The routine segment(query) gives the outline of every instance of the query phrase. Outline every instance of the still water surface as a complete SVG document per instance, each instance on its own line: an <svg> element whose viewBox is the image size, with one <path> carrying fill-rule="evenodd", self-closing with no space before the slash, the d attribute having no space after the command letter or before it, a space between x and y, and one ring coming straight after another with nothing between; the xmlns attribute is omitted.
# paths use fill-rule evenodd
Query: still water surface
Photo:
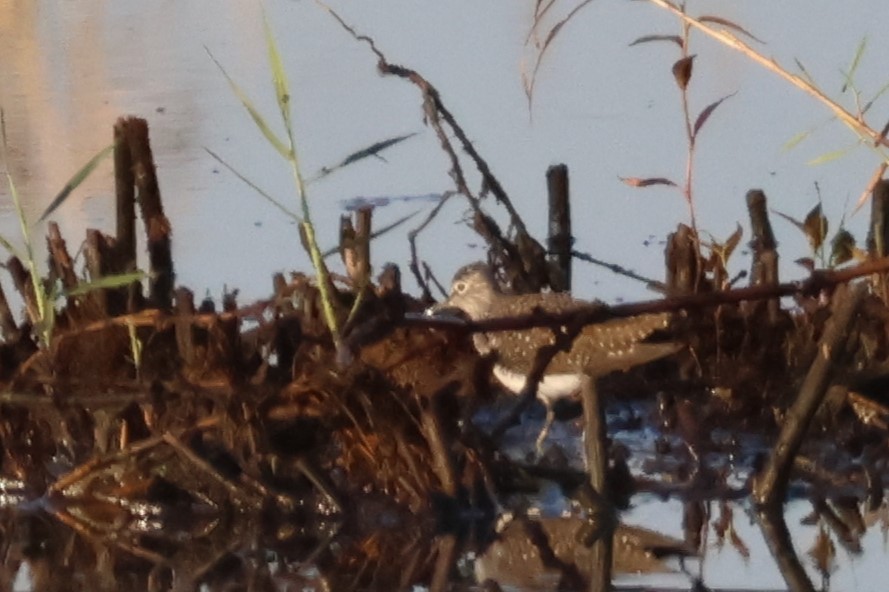
<svg viewBox="0 0 889 592"><path fill-rule="evenodd" d="M240 0L120 2L0 0L0 104L5 109L10 142L9 167L34 221L73 172L109 142L115 118L132 113L149 120L165 205L174 229L174 254L180 283L218 296L225 286L240 288L245 299L267 296L272 272L309 268L292 223L213 160L204 148L212 149L270 193L295 204L289 171L259 134L205 51L207 47L270 118L275 113L259 3ZM671 44L627 45L644 34L678 32L678 25L662 11L644 2L593 2L563 32L540 72L532 117L520 82L523 61L536 55L525 44L534 3L382 0L373 3L331 2L358 31L372 35L391 62L412 66L432 82L512 197L534 233L545 234L545 169L562 161L571 168L577 248L655 278L662 277L662 238L688 217L678 193L664 188L641 190L626 187L617 177L667 176L681 182L685 164L685 146L677 92L669 69L677 55ZM700 141L696 188L700 225L722 239L744 220L743 194L752 187L764 188L776 209L801 218L818 200L817 181L832 228L844 220L859 240L865 236L865 216L850 213L879 160L813 100L733 52L694 36L693 111L736 91L713 115ZM385 154L385 161L366 160L309 187L313 214L323 246L333 246L343 205L354 199L437 194L451 188L447 160L423 121L419 95L409 83L377 76L374 57L313 2L268 1L265 6L283 52L293 90L294 115L305 169L309 174L381 139L416 131L418 135ZM889 4L882 0L837 3L825 0L747 1L689 2L691 12L716 14L736 21L767 43L759 49L791 69L797 58L828 94L853 108L851 93L841 94L843 75L863 38L868 44L855 78L865 102L887 82ZM420 254L443 279L467 261L484 256L477 237L459 222L466 205L454 199L420 240ZM704 562L708 585L778 588L783 584L751 525L739 519L741 534L754 551L746 561L723 549ZM113 229L111 168L106 162L55 216L70 244L76 246L87 227ZM864 556L839 553L834 589L880 590L885 582L886 529L874 528L866 535ZM641 286L578 263L576 291L583 296L645 298ZM657 501L637 506L627 519L678 534L675 507ZM407 262L405 233L395 232L375 243L373 262ZM785 261L807 254L804 238L791 226L775 221ZM429 202L406 200L376 210L375 221L380 227L414 210L429 211ZM0 190L0 231L13 237L18 233L6 187ZM889 101L885 96L875 103L867 119L879 130L889 118ZM784 147L792 136L814 128L812 136L792 150ZM815 528L797 531L797 548L809 548ZM808 163L822 155L846 148L850 151L817 167ZM790 508L791 526L808 510L802 502ZM784 273L800 275L790 263Z"/></svg>
<svg viewBox="0 0 889 592"><path fill-rule="evenodd" d="M11 145L10 166L34 220L73 172L109 141L114 118L131 113L148 118L168 214L172 221L179 280L197 291L219 294L224 286L238 286L248 298L266 296L273 271L308 268L292 223L208 156L210 148L279 199L296 203L288 170L258 132L204 49L208 48L272 120L275 112L258 2L212 0L98 3L0 0L0 102L6 111ZM537 54L526 45L533 2L415 2L387 0L373 3L331 3L360 32L372 35L391 62L414 67L432 82L511 196L533 232L542 238L546 228L544 171L551 163L566 162L571 169L577 249L659 279L663 276L661 239L688 215L678 192L666 188L632 189L617 177L683 177L686 151L677 91L669 70L678 53L670 42L627 47L641 35L678 33L678 24L660 9L643 2L593 2L564 29L540 70L533 111L529 114L520 74ZM749 188L764 188L774 208L800 218L817 203L816 181L833 229L843 220L863 240L866 216L848 216L879 160L811 99L732 51L699 36L691 38L697 56L692 88L692 112L736 91L716 112L699 140L696 185L700 226L722 240L746 219L742 197ZM269 18L281 45L293 90L294 113L304 169L311 173L381 139L418 131L418 136L384 154L386 161L366 160L309 187L321 244L333 246L344 201L357 198L438 194L450 188L447 160L423 121L418 91L406 82L377 76L374 57L313 2L268 1ZM889 5L879 0L857 1L853 6L812 0L733 2L690 2L690 11L730 18L766 42L757 48L791 69L797 58L827 94L854 108L852 93L840 94L847 69L862 38L868 43L855 79L866 102L889 78L881 57L889 51L881 26L889 17ZM466 204L454 199L420 240L420 254L445 281L459 265L482 256L478 238L459 222ZM79 241L86 227L111 228L112 178L107 162L55 217L71 243ZM588 297L643 297L643 287L602 270L578 263L576 292ZM395 232L375 243L374 263L407 261L404 232ZM808 254L803 236L780 220L775 225L787 261ZM432 204L407 201L376 210L377 227ZM882 97L867 116L877 130L889 119L889 99ZM849 148L851 152L818 167L806 164L825 153ZM18 232L3 188L4 232ZM810 138L792 150L784 149L788 139L815 128ZM787 274L797 277L800 271L787 262ZM747 266L739 257L734 270Z"/></svg>

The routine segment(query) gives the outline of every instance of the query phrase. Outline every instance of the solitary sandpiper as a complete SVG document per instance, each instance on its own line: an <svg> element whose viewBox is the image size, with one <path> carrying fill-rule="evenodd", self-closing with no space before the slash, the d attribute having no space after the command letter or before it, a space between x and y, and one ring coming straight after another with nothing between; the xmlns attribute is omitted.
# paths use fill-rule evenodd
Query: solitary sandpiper
<svg viewBox="0 0 889 592"><path fill-rule="evenodd" d="M582 377L586 375L593 379L618 370L623 371L675 353L679 347L674 343L646 343L642 341L657 330L665 328L670 320L668 314L650 314L627 318L616 319L585 327L573 342L570 350L560 352L552 358L535 394L545 405L547 412L546 422L536 442L539 453L554 419L553 404L558 399L575 395L579 392ZM563 293L508 295L500 290L489 266L475 262L462 268L455 274L448 299L430 309L433 314L448 309L458 309L474 321L525 316L539 310L550 313L568 312L591 305ZM473 334L473 342L480 354L495 354L494 376L509 390L515 393L522 391L538 350L554 342L553 331L547 327Z"/></svg>

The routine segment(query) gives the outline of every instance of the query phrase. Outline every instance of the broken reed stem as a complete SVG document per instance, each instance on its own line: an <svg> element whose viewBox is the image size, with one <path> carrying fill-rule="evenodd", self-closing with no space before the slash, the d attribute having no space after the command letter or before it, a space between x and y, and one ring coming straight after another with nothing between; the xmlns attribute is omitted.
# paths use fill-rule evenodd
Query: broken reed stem
<svg viewBox="0 0 889 592"><path fill-rule="evenodd" d="M339 249L346 273L352 284L354 299L352 306L342 330L343 334L348 334L359 310L366 299L371 280L370 243L372 232L372 217L373 207L364 207L354 213L355 221L353 225L352 219L348 214L341 216L340 231L340 244Z"/></svg>
<svg viewBox="0 0 889 592"><path fill-rule="evenodd" d="M175 275L173 265L171 242L171 226L164 213L149 137L147 120L132 117L126 119L122 124L126 132L135 186L138 190L139 201L146 234L151 275L149 281L150 298L153 305L162 310L170 310L172 306L173 290ZM123 229L124 237L128 236L129 229ZM121 199L125 198L121 189Z"/></svg>
<svg viewBox="0 0 889 592"><path fill-rule="evenodd" d="M136 265L135 204L135 180L132 157L127 138L128 118L119 118L115 123L113 130L114 138L114 162L116 213L116 237L117 241L116 258L123 270L135 269Z"/></svg>
<svg viewBox="0 0 889 592"><path fill-rule="evenodd" d="M1 283L0 286L0 331L5 342L10 343L16 342L20 336L20 331L10 308L10 307Z"/></svg>
<svg viewBox="0 0 889 592"><path fill-rule="evenodd" d="M613 528L609 528L612 510L608 487L608 449L605 411L593 377L585 375L581 379L581 392L584 420L583 440L589 484L598 495L594 497L599 507L594 508L595 513L588 517L598 525L598 535L593 543L592 553L594 565L598 567L593 570L589 584L589 591L604 592L611 590L611 571L613 548Z"/></svg>
<svg viewBox="0 0 889 592"><path fill-rule="evenodd" d="M869 258L875 258L884 257L889 249L889 180L881 179L875 185L872 193L870 226L866 242ZM884 303L889 302L889 286L887 286L887 273L875 274L875 283L879 288L879 296Z"/></svg>
<svg viewBox="0 0 889 592"><path fill-rule="evenodd" d="M18 257L12 256L7 261L6 266L16 289L21 295L25 303L29 319L32 324L38 324L42 319L33 282L33 278Z"/></svg>
<svg viewBox="0 0 889 592"><path fill-rule="evenodd" d="M695 231L685 224L680 224L676 232L669 234L665 251L666 265L666 284L667 294L671 296L677 296L694 294L697 290L700 273L698 243Z"/></svg>
<svg viewBox="0 0 889 592"><path fill-rule="evenodd" d="M746 196L747 208L751 223L751 229L752 237L750 245L753 254L750 281L750 285L758 285L773 286L779 284L779 272L778 268L779 256L777 249L777 243L769 219L766 194L760 190L750 190ZM770 322L776 323L780 315L780 301L777 297L768 300L768 314Z"/></svg>
<svg viewBox="0 0 889 592"><path fill-rule="evenodd" d="M58 224L55 222L48 223L47 238L47 243L50 256L50 267L59 279L66 290L74 289L78 282L72 259L67 249L66 243L61 234Z"/></svg>
<svg viewBox="0 0 889 592"><path fill-rule="evenodd" d="M756 503L762 506L776 505L783 502L793 462L813 418L829 386L837 360L843 355L849 334L849 328L854 319L866 291L866 283L862 282L854 286L840 285L835 289L832 300L833 315L828 322L817 348L817 354L807 374L794 403L787 412L781 432L763 472L754 479L753 496Z"/></svg>
<svg viewBox="0 0 889 592"><path fill-rule="evenodd" d="M571 223L569 182L568 167L564 164L550 166L546 174L548 195L549 217L549 236L547 241L549 270L549 285L555 292L570 292L572 284L571 272L572 258L572 245L573 241Z"/></svg>
<svg viewBox="0 0 889 592"><path fill-rule="evenodd" d="M194 344L194 336L191 319L193 318L196 312L193 293L187 288L181 287L176 290L175 297L176 310L175 325L175 332L177 347L178 351L184 362L185 367L189 367L193 366L197 357Z"/></svg>
<svg viewBox="0 0 889 592"><path fill-rule="evenodd" d="M601 402L596 386L594 378L584 375L581 380L581 394L584 416L584 448L586 456L586 463L591 486L602 496L606 495L607 473L607 439L604 407Z"/></svg>
<svg viewBox="0 0 889 592"><path fill-rule="evenodd" d="M426 404L421 411L421 423L423 432L432 456L433 469L441 484L443 493L452 498L456 498L458 491L458 486L457 470L451 452L452 443L448 441L444 424L444 412L442 404L442 400L453 386L449 384L442 389L436 392L425 402Z"/></svg>
<svg viewBox="0 0 889 592"><path fill-rule="evenodd" d="M96 281L103 277L105 272L106 263L104 259L104 240L100 231L93 229L88 229L86 242L84 250L85 258L85 265L91 280ZM110 315L107 289L97 289L92 291L88 296L93 305L98 316L102 318L115 315Z"/></svg>

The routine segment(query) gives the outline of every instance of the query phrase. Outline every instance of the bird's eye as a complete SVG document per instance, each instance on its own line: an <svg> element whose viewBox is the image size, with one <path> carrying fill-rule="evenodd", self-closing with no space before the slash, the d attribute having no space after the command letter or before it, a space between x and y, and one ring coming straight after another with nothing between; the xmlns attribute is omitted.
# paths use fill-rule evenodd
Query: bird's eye
<svg viewBox="0 0 889 592"><path fill-rule="evenodd" d="M466 283L462 281L459 281L454 284L454 288L453 288L455 293L461 293L465 292L466 288Z"/></svg>

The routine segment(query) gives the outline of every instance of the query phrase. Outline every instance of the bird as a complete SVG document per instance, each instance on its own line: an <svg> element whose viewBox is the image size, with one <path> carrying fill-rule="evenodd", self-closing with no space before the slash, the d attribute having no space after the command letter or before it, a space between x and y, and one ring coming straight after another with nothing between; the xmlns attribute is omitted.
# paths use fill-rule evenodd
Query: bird
<svg viewBox="0 0 889 592"><path fill-rule="evenodd" d="M623 371L667 356L679 350L677 343L647 343L643 341L656 331L667 328L671 316L665 312L610 320L587 326L577 335L568 351L560 351L551 360L536 390L536 396L546 407L546 421L536 441L536 448L539 456L555 417L553 406L559 399L576 396L580 390L583 376L589 376L592 380L615 371ZM593 303L576 299L565 293L506 294L500 288L489 265L480 262L467 265L457 271L452 281L449 295L445 300L427 309L429 315L440 315L453 310L460 311L473 322L532 315L537 311L548 313L566 313L588 307ZM523 392L538 349L555 343L554 331L547 327L473 334L474 347L481 355L495 355L493 374L506 389L517 394Z"/></svg>

